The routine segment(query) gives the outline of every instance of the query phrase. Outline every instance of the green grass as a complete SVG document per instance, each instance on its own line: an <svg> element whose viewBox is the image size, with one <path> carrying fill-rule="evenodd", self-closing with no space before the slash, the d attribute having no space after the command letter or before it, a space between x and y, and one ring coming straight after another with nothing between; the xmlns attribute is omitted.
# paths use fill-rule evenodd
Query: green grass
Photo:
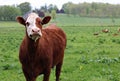
<svg viewBox="0 0 120 81"><path fill-rule="evenodd" d="M120 33L116 31L119 27L114 26L110 26L110 27L107 25L113 25L113 24L109 18L105 19L94 18L76 17L73 16L59 15L57 19L51 22L55 22L66 32L67 36L67 46L66 48L64 62L61 75L60 77L61 81L120 81L120 69L119 71L120 63ZM20 44L25 33L24 28L24 27L16 22L0 22L0 81L25 81L25 79L21 69L21 65L18 58L19 48ZM53 69L50 77L50 81L55 81L55 69ZM111 30L110 31L109 33L105 33L101 32L101 30L106 28ZM118 22L120 22L120 19L114 19L116 20L115 25L120 25ZM42 81L42 75L37 78L37 81ZM93 35L96 32L100 33L97 36ZM117 36L113 36L114 32L115 33L119 34ZM102 22L102 25L98 22Z"/></svg>
<svg viewBox="0 0 120 81"><path fill-rule="evenodd" d="M113 23L111 18L92 18L84 17L69 15L71 16L65 15L61 15L63 16L59 15L61 16L57 15L57 19L55 21L59 24L57 25L64 26L107 26L116 25L120 25L119 22L120 24L120 19L118 18L114 18L114 21L116 22Z"/></svg>

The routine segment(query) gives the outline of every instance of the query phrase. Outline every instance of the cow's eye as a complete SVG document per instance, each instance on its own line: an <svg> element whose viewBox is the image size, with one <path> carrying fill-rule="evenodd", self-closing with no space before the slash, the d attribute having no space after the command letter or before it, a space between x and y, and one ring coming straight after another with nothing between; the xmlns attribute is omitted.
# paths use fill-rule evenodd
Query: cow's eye
<svg viewBox="0 0 120 81"><path fill-rule="evenodd" d="M29 26L31 24L28 22L26 22L26 26Z"/></svg>

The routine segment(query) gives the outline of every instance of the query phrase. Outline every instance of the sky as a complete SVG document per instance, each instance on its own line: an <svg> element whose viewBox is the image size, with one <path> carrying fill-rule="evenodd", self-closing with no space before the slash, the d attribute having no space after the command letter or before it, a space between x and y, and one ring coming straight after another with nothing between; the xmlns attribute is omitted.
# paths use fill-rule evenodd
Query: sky
<svg viewBox="0 0 120 81"><path fill-rule="evenodd" d="M120 4L120 0L0 0L0 5L13 5L13 4L17 5L24 2L30 2L31 6L34 8L41 8L39 7L46 5L44 4L49 5L50 4L57 5L58 8L61 9L63 4L69 2L77 3L90 2L88 3L96 2L100 2L114 4Z"/></svg>

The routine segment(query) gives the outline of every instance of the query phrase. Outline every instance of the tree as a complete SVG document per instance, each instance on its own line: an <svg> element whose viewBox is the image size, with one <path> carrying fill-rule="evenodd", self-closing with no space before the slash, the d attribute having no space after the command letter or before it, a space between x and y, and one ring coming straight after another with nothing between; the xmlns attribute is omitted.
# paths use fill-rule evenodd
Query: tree
<svg viewBox="0 0 120 81"><path fill-rule="evenodd" d="M63 9L62 10L61 8L60 13L65 13Z"/></svg>
<svg viewBox="0 0 120 81"><path fill-rule="evenodd" d="M51 14L52 10L58 11L56 10L58 9L56 5L51 4L48 6L48 10Z"/></svg>
<svg viewBox="0 0 120 81"><path fill-rule="evenodd" d="M26 14L27 12L31 11L31 4L29 2L25 2L18 5L18 6L20 9L22 13L22 15Z"/></svg>
<svg viewBox="0 0 120 81"><path fill-rule="evenodd" d="M69 15L69 14L76 15L84 16L97 17L112 17L110 16L115 17L120 17L120 14L119 16L120 12L120 5L118 5L120 4L116 5L105 3L98 3L92 2L94 3L88 3L84 2L84 3L75 4L71 2L70 2L63 4L62 8L65 12L65 13Z"/></svg>
<svg viewBox="0 0 120 81"><path fill-rule="evenodd" d="M72 2L68 2L68 3L63 4L62 8L65 12L65 13L69 15L70 13L71 15L71 11L70 7L73 3Z"/></svg>
<svg viewBox="0 0 120 81"><path fill-rule="evenodd" d="M55 19L56 19L56 10L52 10L51 13L52 18Z"/></svg>
<svg viewBox="0 0 120 81"><path fill-rule="evenodd" d="M59 10L58 8L56 11L56 13L64 13L64 10L62 9Z"/></svg>
<svg viewBox="0 0 120 81"><path fill-rule="evenodd" d="M45 13L42 11L38 9L36 9L34 10L32 11L36 13L40 16L38 17L45 17Z"/></svg>
<svg viewBox="0 0 120 81"><path fill-rule="evenodd" d="M0 20L5 21L12 21L10 20L14 21L16 17L16 16L21 15L21 13L20 9L17 8L13 6L1 6L0 9L1 13L0 11Z"/></svg>
<svg viewBox="0 0 120 81"><path fill-rule="evenodd" d="M48 11L46 3L44 7L43 5L40 9L41 11L46 12Z"/></svg>

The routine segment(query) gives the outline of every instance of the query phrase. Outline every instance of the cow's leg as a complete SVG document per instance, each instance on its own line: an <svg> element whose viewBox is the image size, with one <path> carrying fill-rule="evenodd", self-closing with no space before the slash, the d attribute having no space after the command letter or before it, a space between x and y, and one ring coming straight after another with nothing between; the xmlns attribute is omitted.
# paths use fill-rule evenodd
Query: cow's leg
<svg viewBox="0 0 120 81"><path fill-rule="evenodd" d="M46 70L45 70L44 74L43 81L49 81L50 74L51 70L51 68L50 68Z"/></svg>
<svg viewBox="0 0 120 81"><path fill-rule="evenodd" d="M26 81L36 81L36 77L32 76L34 75L32 74L27 73L25 69L22 69L25 77L26 79Z"/></svg>
<svg viewBox="0 0 120 81"><path fill-rule="evenodd" d="M26 81L30 81L30 76L29 75L24 68L22 68L24 75L26 79Z"/></svg>
<svg viewBox="0 0 120 81"><path fill-rule="evenodd" d="M62 63L64 62L60 62L60 63L56 65L56 81L59 81L60 71L61 73Z"/></svg>

